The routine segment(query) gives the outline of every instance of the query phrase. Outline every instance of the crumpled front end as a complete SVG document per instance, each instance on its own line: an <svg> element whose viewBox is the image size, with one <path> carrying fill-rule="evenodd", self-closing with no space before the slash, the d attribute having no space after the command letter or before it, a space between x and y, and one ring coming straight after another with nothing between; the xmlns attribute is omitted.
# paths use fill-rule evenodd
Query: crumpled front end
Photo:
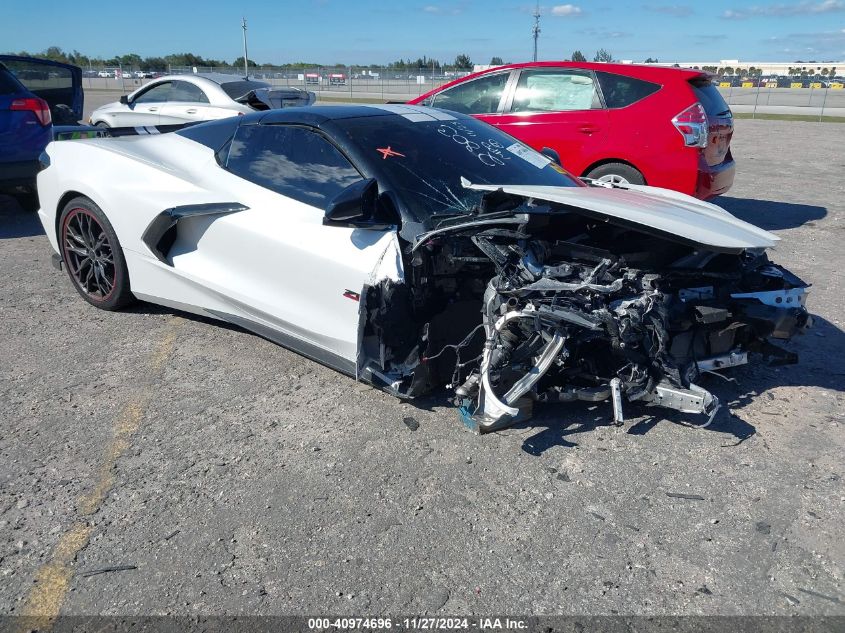
<svg viewBox="0 0 845 633"><path fill-rule="evenodd" d="M716 397L697 384L702 373L744 364L754 352L784 364L798 361L796 356L771 343L769 339L788 339L810 323L805 304L807 285L788 271L769 262L765 254L748 253L741 256L695 256L659 272L648 271L610 253L539 240L506 245L479 234L473 241L495 262L497 273L490 281L483 299L484 347L479 365L455 392L464 416L482 431L491 431L530 417L534 402L612 401L615 421L623 422L623 402L644 402L705 416L709 424L720 405Z"/></svg>
<svg viewBox="0 0 845 633"><path fill-rule="evenodd" d="M782 267L770 262L763 246L718 245L695 243L689 235L678 236L622 218L606 218L524 197L509 198L497 191L486 200L504 204L521 204L525 212L481 214L440 227L403 247L404 281L389 281L367 288L359 376L401 397L414 397L446 383L467 425L485 433L530 418L535 403L610 402L616 423L622 423L627 403L657 405L701 416L701 425L709 424L720 406L717 397L699 385L702 374L761 360L776 363L797 363L797 357L772 341L786 341L811 323L805 304L809 285ZM720 219L744 240L772 244L776 238L719 211L706 217L709 239L717 239Z"/></svg>

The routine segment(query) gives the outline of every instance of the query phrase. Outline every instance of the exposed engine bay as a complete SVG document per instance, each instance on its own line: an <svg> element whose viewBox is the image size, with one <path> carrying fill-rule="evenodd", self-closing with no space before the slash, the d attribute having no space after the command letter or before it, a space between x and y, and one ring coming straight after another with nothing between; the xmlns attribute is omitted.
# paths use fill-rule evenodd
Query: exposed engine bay
<svg viewBox="0 0 845 633"><path fill-rule="evenodd" d="M744 364L754 357L781 364L797 362L797 356L769 341L789 339L812 322L804 304L809 284L769 260L763 248L719 252L635 227L613 224L576 213L537 212L486 215L429 232L415 243L403 243L404 282L386 281L366 289L361 377L399 396L416 397L446 383L467 425L485 433L530 418L535 402L610 401L616 424L624 421L624 403L639 402L702 415L702 425L710 424L720 406L717 397L698 384L702 374ZM492 201L507 206L508 195L499 192Z"/></svg>

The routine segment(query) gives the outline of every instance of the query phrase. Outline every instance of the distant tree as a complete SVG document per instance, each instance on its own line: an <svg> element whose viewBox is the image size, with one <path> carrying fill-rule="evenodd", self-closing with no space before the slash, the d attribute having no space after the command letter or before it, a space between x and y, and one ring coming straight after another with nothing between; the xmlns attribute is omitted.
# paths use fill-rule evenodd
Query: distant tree
<svg viewBox="0 0 845 633"><path fill-rule="evenodd" d="M244 57L240 56L232 62L232 66L239 68L243 68L244 64ZM258 64L254 60L250 59L246 62L248 67L258 67ZM205 63L200 65L206 65ZM195 65L194 63L190 65Z"/></svg>
<svg viewBox="0 0 845 633"><path fill-rule="evenodd" d="M645 61L646 64L658 63L658 59L656 58L654 58L648 57Z"/></svg>
<svg viewBox="0 0 845 633"><path fill-rule="evenodd" d="M71 64L75 64L81 66L85 66L90 64L90 58L76 50L67 56Z"/></svg>
<svg viewBox="0 0 845 633"><path fill-rule="evenodd" d="M831 67L829 72L829 76L833 77L836 76L836 67Z"/></svg>
<svg viewBox="0 0 845 633"><path fill-rule="evenodd" d="M164 57L167 63L174 66L190 67L195 66L203 66L207 65L204 59L200 56L190 53L173 53Z"/></svg>
<svg viewBox="0 0 845 633"><path fill-rule="evenodd" d="M731 75L735 74L734 73L734 69L731 67L725 67L720 74Z"/></svg>
<svg viewBox="0 0 845 633"><path fill-rule="evenodd" d="M613 60L611 53L610 53L603 48L600 48L596 53L593 59L594 62L612 62Z"/></svg>
<svg viewBox="0 0 845 633"><path fill-rule="evenodd" d="M53 61L68 62L67 57L61 48L56 46L49 47L43 52L39 56Z"/></svg>
<svg viewBox="0 0 845 633"><path fill-rule="evenodd" d="M167 61L161 57L145 57L140 65L140 69L144 71L164 71L167 69L168 65Z"/></svg>
<svg viewBox="0 0 845 633"><path fill-rule="evenodd" d="M587 60L583 53L579 50L575 50L572 54L571 57L571 61L576 62L586 62Z"/></svg>
<svg viewBox="0 0 845 633"><path fill-rule="evenodd" d="M501 57L495 56L491 58L490 65L503 65L503 61Z"/></svg>
<svg viewBox="0 0 845 633"><path fill-rule="evenodd" d="M133 53L118 56L122 66L128 69L133 67L138 68L142 62L140 55Z"/></svg>
<svg viewBox="0 0 845 633"><path fill-rule="evenodd" d="M829 69L826 67L822 69L821 74L823 76L827 76L829 73Z"/></svg>
<svg viewBox="0 0 845 633"><path fill-rule="evenodd" d="M468 55L464 54L460 54L456 56L454 63L455 68L458 69L468 70L473 68L473 63Z"/></svg>

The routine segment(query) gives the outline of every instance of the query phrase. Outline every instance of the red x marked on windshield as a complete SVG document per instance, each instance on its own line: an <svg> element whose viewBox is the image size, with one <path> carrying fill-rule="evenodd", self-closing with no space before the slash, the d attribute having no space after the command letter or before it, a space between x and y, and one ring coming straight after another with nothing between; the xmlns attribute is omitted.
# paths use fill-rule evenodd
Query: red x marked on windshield
<svg viewBox="0 0 845 633"><path fill-rule="evenodd" d="M379 148L376 150L382 154L385 161L389 156L405 157L405 155L395 151L389 146L386 148Z"/></svg>

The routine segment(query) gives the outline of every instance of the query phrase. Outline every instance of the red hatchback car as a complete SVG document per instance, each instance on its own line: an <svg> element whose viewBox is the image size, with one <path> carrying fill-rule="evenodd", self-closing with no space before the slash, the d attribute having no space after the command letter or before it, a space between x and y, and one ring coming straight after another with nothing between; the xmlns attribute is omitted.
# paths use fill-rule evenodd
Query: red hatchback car
<svg viewBox="0 0 845 633"><path fill-rule="evenodd" d="M507 65L476 73L452 82L408 102L470 114L497 127L538 150L549 148L557 152L565 168L575 175L619 183L644 184L672 189L705 199L727 192L733 182L736 167L729 148L734 126L731 110L705 72L684 69L622 64L565 62L537 62Z"/></svg>

